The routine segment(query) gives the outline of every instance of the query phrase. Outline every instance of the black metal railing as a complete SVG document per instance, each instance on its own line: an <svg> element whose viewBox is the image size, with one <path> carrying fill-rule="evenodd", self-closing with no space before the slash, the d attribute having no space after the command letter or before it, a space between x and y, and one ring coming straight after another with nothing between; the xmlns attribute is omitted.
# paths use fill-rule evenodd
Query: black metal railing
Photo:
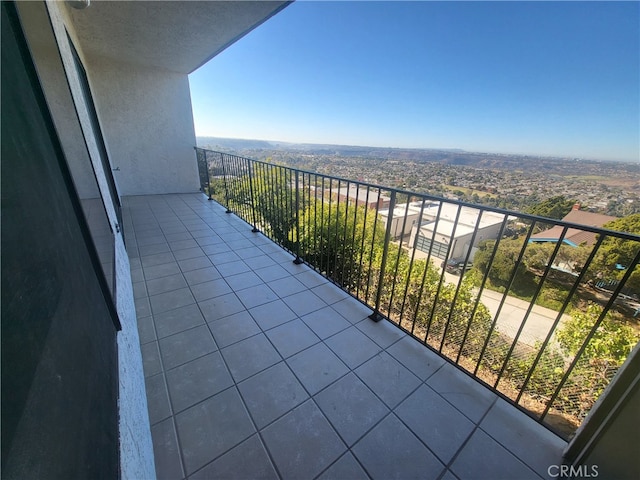
<svg viewBox="0 0 640 480"><path fill-rule="evenodd" d="M575 224L305 171L196 147L202 191L294 255L297 263L304 262L373 309L372 320L386 319L428 346L548 427L567 438L576 429L639 340L636 318L640 313L639 291L640 283L640 236ZM581 232L584 243L576 247L571 239Z"/></svg>

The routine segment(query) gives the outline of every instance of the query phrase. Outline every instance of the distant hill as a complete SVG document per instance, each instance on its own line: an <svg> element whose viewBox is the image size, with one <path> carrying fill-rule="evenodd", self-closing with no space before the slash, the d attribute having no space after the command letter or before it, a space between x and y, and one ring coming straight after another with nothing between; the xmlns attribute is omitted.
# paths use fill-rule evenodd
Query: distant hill
<svg viewBox="0 0 640 480"><path fill-rule="evenodd" d="M323 144L297 143L274 141L212 137L197 137L197 145L204 148L219 149L240 152L247 150L280 150L300 152L319 155L329 155L351 157L367 157L418 160L427 160L431 161L435 159L446 160L450 163L466 163L460 158L455 156L455 154L469 155L462 149L416 149L381 147Z"/></svg>
<svg viewBox="0 0 640 480"><path fill-rule="evenodd" d="M277 143L261 140L234 139L230 138L212 137L197 137L196 142L199 147L206 148L216 149L216 147L221 147L221 149L243 150L248 149L272 149L277 148Z"/></svg>
<svg viewBox="0 0 640 480"><path fill-rule="evenodd" d="M554 172L566 174L575 173L577 164L580 171L595 169L596 173L602 173L600 169L613 167L636 174L640 171L640 164L636 163L591 160L572 158L495 153L469 152L461 149L403 148L324 144L296 143L274 141L212 137L197 137L198 146L214 150L219 150L253 158L260 158L270 156L270 152L286 152L290 154L300 154L382 161L390 160L423 163L437 163L445 165L516 170L521 169L534 169L548 173Z"/></svg>

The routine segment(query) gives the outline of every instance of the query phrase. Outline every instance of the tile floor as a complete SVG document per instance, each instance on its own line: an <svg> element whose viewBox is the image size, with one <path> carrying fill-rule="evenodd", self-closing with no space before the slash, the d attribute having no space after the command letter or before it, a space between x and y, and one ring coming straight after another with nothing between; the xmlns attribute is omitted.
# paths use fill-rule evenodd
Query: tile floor
<svg viewBox="0 0 640 480"><path fill-rule="evenodd" d="M565 442L390 324L368 320L369 310L306 266L293 264L293 257L217 204L200 194L127 197L123 202L128 251L130 256L158 478L177 479L233 478L334 479L530 479L547 478L547 466L560 463Z"/></svg>

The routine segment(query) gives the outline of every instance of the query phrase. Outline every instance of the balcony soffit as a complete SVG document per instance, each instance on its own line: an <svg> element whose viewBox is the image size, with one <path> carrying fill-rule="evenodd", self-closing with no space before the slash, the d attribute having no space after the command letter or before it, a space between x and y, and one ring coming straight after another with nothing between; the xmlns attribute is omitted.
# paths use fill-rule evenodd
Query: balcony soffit
<svg viewBox="0 0 640 480"><path fill-rule="evenodd" d="M82 49L88 58L107 58L115 61L174 71L187 74L194 71L227 47L291 3L286 1L92 1L89 7L81 10L68 9Z"/></svg>

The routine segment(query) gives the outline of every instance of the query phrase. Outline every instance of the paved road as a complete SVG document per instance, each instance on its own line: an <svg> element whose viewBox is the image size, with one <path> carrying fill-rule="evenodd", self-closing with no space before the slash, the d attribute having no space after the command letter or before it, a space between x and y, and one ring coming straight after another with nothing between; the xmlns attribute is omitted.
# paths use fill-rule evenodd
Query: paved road
<svg viewBox="0 0 640 480"><path fill-rule="evenodd" d="M558 313L550 309L536 305L534 305L526 321L519 340L525 344L534 346L537 341L543 342L557 317ZM514 338L524 318L529 307L529 302L508 295L498 316L497 329L504 334ZM504 294L485 289L482 293L481 298L482 303L488 308L494 319ZM445 272L445 280L457 285L461 277ZM561 327L566 320L570 319L570 315L564 314L557 328ZM415 258L425 258L426 254L418 251Z"/></svg>
<svg viewBox="0 0 640 480"><path fill-rule="evenodd" d="M538 305L534 305L525 323L524 328L519 338L521 342L532 346L538 341L544 341L552 325L558 316L558 312ZM526 301L511 296L507 296L499 315L497 323L497 329L504 334L514 338L525 316L530 304ZM485 289L481 296L481 301L489 309L494 319L504 294ZM447 281L455 284L459 281L459 277L445 272L445 277ZM564 321L570 319L570 315L564 314L557 328L560 328Z"/></svg>
<svg viewBox="0 0 640 480"><path fill-rule="evenodd" d="M550 329L557 318L558 312L552 310L538 305L534 305L524 325L524 328L519 338L523 343L533 346L537 340L544 341ZM501 332L513 338L514 338L522 322L529 307L530 303L513 297L507 296L500 313L497 324L497 329ZM503 295L497 292L485 290L482 294L481 300L495 317L502 299ZM564 314L561 319L559 324L556 329L561 327L564 321L570 319L570 315Z"/></svg>

